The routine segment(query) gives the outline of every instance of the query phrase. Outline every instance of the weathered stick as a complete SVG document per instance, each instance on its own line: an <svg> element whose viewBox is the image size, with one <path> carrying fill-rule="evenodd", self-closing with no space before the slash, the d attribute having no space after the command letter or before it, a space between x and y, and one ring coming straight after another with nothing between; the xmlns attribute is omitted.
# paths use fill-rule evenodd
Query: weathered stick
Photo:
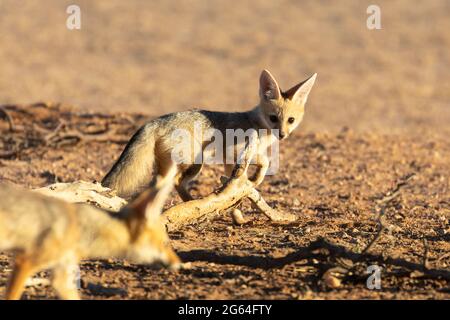
<svg viewBox="0 0 450 320"><path fill-rule="evenodd" d="M247 191L249 192L245 197L249 199L256 207L258 209L272 221L277 222L293 222L297 220L297 218L295 215L287 213L277 211L270 207L261 195L258 190L253 187ZM221 176L221 183L225 183L228 179L227 177Z"/></svg>
<svg viewBox="0 0 450 320"><path fill-rule="evenodd" d="M14 122L12 117L7 111L4 107L0 106L0 116L2 116L2 118L5 118L9 125L9 130L10 132L14 132L15 131L15 127Z"/></svg>
<svg viewBox="0 0 450 320"><path fill-rule="evenodd" d="M277 222L293 222L297 220L297 217L294 215L289 213L277 211L270 207L264 199L256 189L252 188L247 196L257 208L271 220Z"/></svg>
<svg viewBox="0 0 450 320"><path fill-rule="evenodd" d="M236 179L231 179L221 191L211 193L211 194L203 198L182 203L172 207L163 212L163 216L167 222L169 230L173 230L177 229L183 225L187 225L207 216L211 216L220 211L226 210L232 207L243 198L247 196L253 186L249 180L244 175Z"/></svg>
<svg viewBox="0 0 450 320"><path fill-rule="evenodd" d="M32 190L44 195L56 198L73 203L88 203L93 204L103 209L116 212L126 205L127 201L115 195L111 189L101 186L101 184L81 181L70 183L58 183L50 185L49 186Z"/></svg>
<svg viewBox="0 0 450 320"><path fill-rule="evenodd" d="M230 178L226 178L222 177L223 186L217 191L203 198L182 203L170 208L163 213L163 216L166 220L169 230L174 230L180 227L194 222L206 217L215 215L219 212L232 208L245 198L249 198L263 213L273 221L277 221L292 222L296 220L295 215L278 213L269 206L254 187L254 185L248 178L247 173L250 162L256 150L256 144L254 139L250 138L240 156L240 158L232 173Z"/></svg>

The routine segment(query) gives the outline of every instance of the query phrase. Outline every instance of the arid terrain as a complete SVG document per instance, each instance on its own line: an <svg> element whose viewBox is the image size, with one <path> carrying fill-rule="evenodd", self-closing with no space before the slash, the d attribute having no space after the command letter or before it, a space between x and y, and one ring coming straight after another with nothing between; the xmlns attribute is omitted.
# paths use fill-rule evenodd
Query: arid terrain
<svg viewBox="0 0 450 320"><path fill-rule="evenodd" d="M360 134L345 129L336 134L295 134L281 152L281 162L286 163L275 176L268 176L260 191L274 208L296 214L300 220L292 225L270 223L264 216L245 204L244 211L250 223L235 227L230 216L224 215L212 221L185 227L171 234L173 244L184 261L192 261L190 268L179 271L157 270L120 261L85 261L82 266L82 293L85 298L208 298L449 298L450 229L448 220L450 211L449 172L450 143L443 137L436 135L394 135ZM43 104L31 106L3 106L14 124L12 133L8 121L0 122L2 150L0 168L0 179L33 188L59 182L100 180L122 148L127 138L144 120L144 116L85 114ZM196 196L206 195L219 185L220 169L207 168L194 188ZM338 267L351 263L351 272L337 288L329 287L323 275L328 269ZM382 267L382 290L366 289L366 267L374 263ZM44 298L54 296L49 288L31 287L25 295L29 298ZM379 202L395 193L398 188L398 195L383 208L383 230L379 236ZM0 280L3 288L10 270L10 259L1 255L0 262L3 267ZM373 239L377 239L368 251L364 250ZM175 194L168 206L179 200ZM311 246L318 245L317 252Z"/></svg>
<svg viewBox="0 0 450 320"><path fill-rule="evenodd" d="M263 67L271 70L284 90L317 71L318 79L308 102L304 121L294 134L281 144L280 170L276 175L267 177L259 190L272 207L298 215L298 222L291 224L273 223L245 202L242 209L249 222L237 227L227 213L212 221L185 227L170 234L173 245L183 260L189 263L184 270L174 271L134 265L124 261L84 261L81 266L81 294L84 299L364 299L449 299L450 261L450 44L450 1L434 0L414 4L407 0L377 1L382 11L382 30L366 29L366 8L373 1L241 1L235 6L224 0L202 1L76 1L82 10L82 29L71 31L65 27L67 1L23 1L3 0L0 6L0 181L33 188L57 182L101 180L136 129L147 120L164 113L198 107L219 110L240 111L257 105L258 75ZM194 185L194 196L206 195L218 186L222 168L207 167ZM48 285L28 286L24 299L55 299L55 293ZM381 290L368 290L366 268L375 264L381 267ZM4 291L13 262L8 255L0 253L0 296ZM174 192L168 207L181 200ZM36 278L48 278L48 272L41 272Z"/></svg>

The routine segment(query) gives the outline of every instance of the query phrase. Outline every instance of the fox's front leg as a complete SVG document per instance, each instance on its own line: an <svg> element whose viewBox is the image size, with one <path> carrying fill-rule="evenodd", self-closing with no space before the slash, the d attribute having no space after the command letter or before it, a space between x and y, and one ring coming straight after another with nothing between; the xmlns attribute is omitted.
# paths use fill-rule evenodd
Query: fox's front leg
<svg viewBox="0 0 450 320"><path fill-rule="evenodd" d="M256 158L256 162L255 164L257 168L255 174L250 180L257 186L262 183L264 179L270 164L269 158L267 156L261 155L257 155ZM232 173L235 166L235 164L227 164L223 167L225 167L225 175L229 177L230 177Z"/></svg>
<svg viewBox="0 0 450 320"><path fill-rule="evenodd" d="M270 163L270 162L269 158L265 155L257 155L256 158L256 164L257 170L254 176L251 180L251 181L255 183L256 186L260 185L264 179L269 167Z"/></svg>

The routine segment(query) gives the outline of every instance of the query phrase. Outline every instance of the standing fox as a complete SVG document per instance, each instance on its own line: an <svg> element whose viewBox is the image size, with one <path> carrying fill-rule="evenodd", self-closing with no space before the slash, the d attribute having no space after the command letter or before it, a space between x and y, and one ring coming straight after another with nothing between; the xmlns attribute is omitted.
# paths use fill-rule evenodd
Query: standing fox
<svg viewBox="0 0 450 320"><path fill-rule="evenodd" d="M260 76L260 103L250 111L233 113L196 110L168 114L147 123L136 132L127 145L119 158L102 182L103 186L116 190L119 196L127 198L133 197L152 180L152 168L158 174L164 176L168 173L167 164L171 162L172 153L176 146L171 136L175 130L183 129L194 135L194 125L199 123L202 131L213 129L220 131L224 137L227 129L241 130L255 129L278 130L278 137L272 134L264 138L260 136L258 140L258 151L253 161L256 165L257 171L254 178L256 185L261 183L269 167L270 162L267 156L267 150L276 139L284 140L302 121L306 101L316 79L316 74L286 91L281 91L277 82L268 70L263 70ZM178 163L178 171L175 181L175 187L181 198L185 201L192 200L188 187L189 182L197 176L202 168L203 162L197 163L185 163ZM230 175L234 165L229 163L224 160L225 174ZM200 141L201 149L197 152L202 153L207 145L206 141ZM199 154L193 154L189 159L199 159Z"/></svg>
<svg viewBox="0 0 450 320"><path fill-rule="evenodd" d="M174 165L166 177L158 182L155 188L147 190L118 213L112 213L87 205L73 204L45 196L32 191L21 190L5 185L0 185L0 250L15 252L15 266L6 294L6 299L20 299L26 280L36 272L48 268L52 270L52 284L62 299L78 299L79 295L75 284L75 269L80 260L86 258L105 258L114 257L128 259L133 262L146 264L159 261L169 266L175 266L181 262L169 245L165 227L160 218L161 209L172 188L172 181L176 171Z"/></svg>

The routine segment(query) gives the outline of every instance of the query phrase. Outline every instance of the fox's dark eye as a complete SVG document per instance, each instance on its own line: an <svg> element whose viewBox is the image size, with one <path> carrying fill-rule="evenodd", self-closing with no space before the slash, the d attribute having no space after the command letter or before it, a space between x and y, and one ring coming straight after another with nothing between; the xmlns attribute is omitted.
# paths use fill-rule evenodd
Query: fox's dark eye
<svg viewBox="0 0 450 320"><path fill-rule="evenodd" d="M277 123L278 121L278 117L274 115L271 115L270 117L270 121L274 123Z"/></svg>
<svg viewBox="0 0 450 320"><path fill-rule="evenodd" d="M288 121L290 124L294 123L295 119L296 118L291 117L289 119L288 117Z"/></svg>

